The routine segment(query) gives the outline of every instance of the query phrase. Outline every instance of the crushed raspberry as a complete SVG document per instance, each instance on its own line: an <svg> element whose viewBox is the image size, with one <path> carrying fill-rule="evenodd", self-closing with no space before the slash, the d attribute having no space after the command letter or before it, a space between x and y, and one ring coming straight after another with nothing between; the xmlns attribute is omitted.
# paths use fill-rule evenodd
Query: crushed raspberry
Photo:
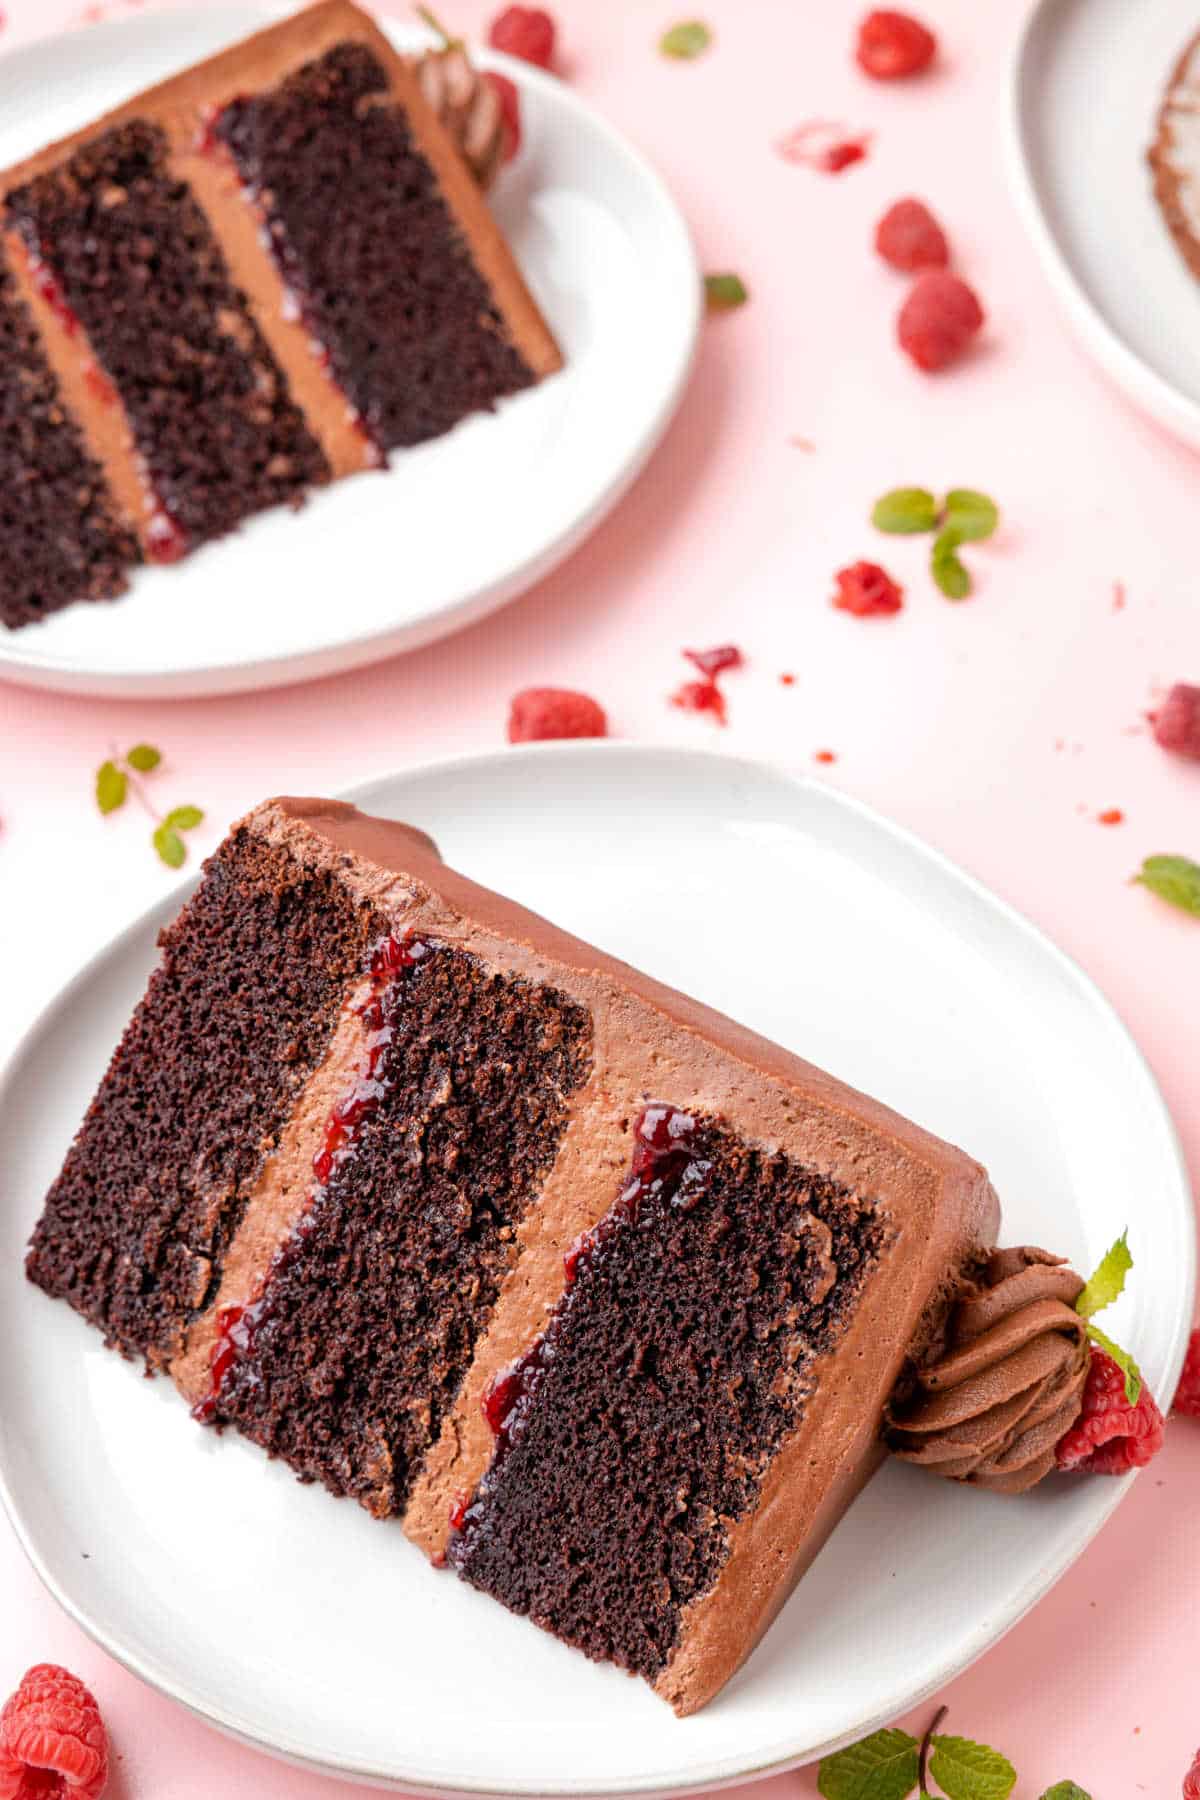
<svg viewBox="0 0 1200 1800"><path fill-rule="evenodd" d="M1165 700L1153 717L1154 739L1162 748L1200 761L1200 686L1177 682L1170 690Z"/></svg>
<svg viewBox="0 0 1200 1800"><path fill-rule="evenodd" d="M1114 613L1120 613L1125 609L1127 602L1127 592L1124 582L1117 581L1113 583L1112 598L1112 609Z"/></svg>
<svg viewBox="0 0 1200 1800"><path fill-rule="evenodd" d="M874 10L865 17L859 28L855 59L865 73L878 80L890 80L908 77L923 71L933 60L937 47L936 37L924 25L910 15L890 10Z"/></svg>
<svg viewBox="0 0 1200 1800"><path fill-rule="evenodd" d="M683 654L699 671L703 675L711 679L723 671L744 666L744 656L740 648L734 645L723 645L704 651L684 650Z"/></svg>
<svg viewBox="0 0 1200 1800"><path fill-rule="evenodd" d="M1110 808L1100 812L1097 816L1099 823L1105 826L1115 826L1124 822L1125 816L1121 808Z"/></svg>
<svg viewBox="0 0 1200 1800"><path fill-rule="evenodd" d="M57 1665L41 1664L30 1669L0 1712L0 1800L99 1800L107 1781L108 1759L106 1734L95 1699L79 1679Z"/></svg>
<svg viewBox="0 0 1200 1800"><path fill-rule="evenodd" d="M1182 1372L1171 1410L1185 1416L1200 1419L1200 1327L1192 1332Z"/></svg>
<svg viewBox="0 0 1200 1800"><path fill-rule="evenodd" d="M836 753L828 749L821 749L814 752L814 760L821 764L829 765L835 763L837 759Z"/></svg>
<svg viewBox="0 0 1200 1800"><path fill-rule="evenodd" d="M838 173L867 157L871 134L847 132L842 125L822 120L812 120L799 125L777 142L776 150L788 162L805 165L826 173Z"/></svg>
<svg viewBox="0 0 1200 1800"><path fill-rule="evenodd" d="M594 699L580 692L551 688L531 688L519 692L511 701L507 733L509 742L515 743L539 740L606 737L607 721L604 711Z"/></svg>
<svg viewBox="0 0 1200 1800"><path fill-rule="evenodd" d="M711 714L718 724L723 726L728 722L725 698L715 681L709 679L683 683L671 697L671 704L683 710Z"/></svg>
<svg viewBox="0 0 1200 1800"><path fill-rule="evenodd" d="M1056 1458L1059 1469L1092 1473L1119 1475L1146 1465L1162 1447L1164 1431L1163 1416L1144 1382L1136 1405L1131 1406L1126 1397L1124 1372L1108 1354L1092 1343L1090 1364L1079 1417L1057 1445Z"/></svg>
<svg viewBox="0 0 1200 1800"><path fill-rule="evenodd" d="M544 69L550 69L554 57L556 30L552 17L545 10L514 5L501 12L493 22L488 33L488 43L496 49L523 59Z"/></svg>
<svg viewBox="0 0 1200 1800"><path fill-rule="evenodd" d="M507 77L493 70L486 70L485 77L495 89L500 101L501 118L505 142L504 159L507 163L516 157L521 145L522 137L519 94L515 84Z"/></svg>
<svg viewBox="0 0 1200 1800"><path fill-rule="evenodd" d="M791 686L795 684L796 680L796 675L791 672L785 672L780 674L779 679L781 684L787 686Z"/></svg>
<svg viewBox="0 0 1200 1800"><path fill-rule="evenodd" d="M1200 1751L1198 1749L1191 1768L1184 1779L1182 1791L1182 1800L1200 1800Z"/></svg>
<svg viewBox="0 0 1200 1800"><path fill-rule="evenodd" d="M894 268L910 273L928 269L944 269L950 261L948 243L942 228L928 208L919 200L908 198L895 202L880 219L876 228L875 247L879 255Z"/></svg>
<svg viewBox="0 0 1200 1800"><path fill-rule="evenodd" d="M897 333L899 344L922 370L929 372L940 370L960 357L984 322L984 312L974 291L958 277L943 271L930 271L920 276L910 292L898 316Z"/></svg>
<svg viewBox="0 0 1200 1800"><path fill-rule="evenodd" d="M837 572L837 589L832 602L835 607L860 617L893 614L901 610L903 603L903 590L880 565L865 561L860 561Z"/></svg>

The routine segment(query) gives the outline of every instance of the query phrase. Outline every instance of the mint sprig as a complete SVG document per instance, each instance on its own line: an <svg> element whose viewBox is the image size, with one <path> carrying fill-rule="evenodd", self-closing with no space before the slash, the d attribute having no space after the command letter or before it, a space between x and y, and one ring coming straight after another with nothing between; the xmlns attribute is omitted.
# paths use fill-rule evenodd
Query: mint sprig
<svg viewBox="0 0 1200 1800"><path fill-rule="evenodd" d="M659 50L663 55L676 60L690 60L702 54L711 44L712 34L708 26L702 22L693 20L679 23L665 31L659 41Z"/></svg>
<svg viewBox="0 0 1200 1800"><path fill-rule="evenodd" d="M1086 1282L1075 1303L1075 1310L1087 1323L1087 1336L1120 1367L1124 1375L1124 1390L1128 1404L1136 1406L1144 1380L1134 1358L1119 1346L1092 1322L1095 1314L1115 1302L1123 1292L1127 1276L1133 1267L1133 1257L1129 1250L1126 1230L1111 1246Z"/></svg>
<svg viewBox="0 0 1200 1800"><path fill-rule="evenodd" d="M944 595L953 602L967 598L972 589L972 581L968 570L957 553L963 540L956 528L947 525L938 533L931 550L930 567L934 581Z"/></svg>
<svg viewBox="0 0 1200 1800"><path fill-rule="evenodd" d="M878 530L891 534L915 534L934 530L941 514L934 493L917 487L891 489L877 500L871 513L871 522Z"/></svg>
<svg viewBox="0 0 1200 1800"><path fill-rule="evenodd" d="M959 1736L933 1736L929 1772L949 1800L1006 1800L1016 1783L1016 1771L1007 1758L989 1746Z"/></svg>
<svg viewBox="0 0 1200 1800"><path fill-rule="evenodd" d="M150 842L163 863L174 870L184 865L188 853L181 833L193 829L204 821L204 811L193 805L177 806L162 818L151 802L140 777L155 770L162 761L162 752L155 746L144 742L136 744L121 757L115 751L97 769L94 786L96 803L101 813L107 815L123 806L130 792L134 793L156 824Z"/></svg>
<svg viewBox="0 0 1200 1800"><path fill-rule="evenodd" d="M918 1740L900 1729L882 1729L844 1750L821 1760L818 1772L818 1792L827 1800L904 1800L917 1785L919 1748Z"/></svg>
<svg viewBox="0 0 1200 1800"><path fill-rule="evenodd" d="M1092 1797L1073 1781L1067 1780L1057 1783L1043 1793L1040 1800L1092 1800Z"/></svg>
<svg viewBox="0 0 1200 1800"><path fill-rule="evenodd" d="M931 491L917 487L891 489L876 501L870 517L878 530L892 534L935 533L930 559L931 575L944 596L954 601L965 599L972 590L971 574L957 553L964 543L984 541L994 533L1000 520L999 509L990 497L978 491L965 488L951 489L940 503Z"/></svg>
<svg viewBox="0 0 1200 1800"><path fill-rule="evenodd" d="M1144 886L1168 903L1196 917L1200 917L1200 865L1186 856L1161 854L1147 857L1133 881Z"/></svg>
<svg viewBox="0 0 1200 1800"><path fill-rule="evenodd" d="M734 309L746 303L749 298L749 293L741 277L733 272L717 272L704 275L704 285L706 304L709 310L722 311Z"/></svg>
<svg viewBox="0 0 1200 1800"><path fill-rule="evenodd" d="M883 1729L821 1761L818 1772L818 1790L825 1800L904 1800L916 1790L923 1800L932 1800L931 1780L946 1800L1007 1800L1017 1780L1014 1767L1000 1752L969 1739L937 1732L948 1710L943 1706L936 1712L921 1741L899 1728Z"/></svg>

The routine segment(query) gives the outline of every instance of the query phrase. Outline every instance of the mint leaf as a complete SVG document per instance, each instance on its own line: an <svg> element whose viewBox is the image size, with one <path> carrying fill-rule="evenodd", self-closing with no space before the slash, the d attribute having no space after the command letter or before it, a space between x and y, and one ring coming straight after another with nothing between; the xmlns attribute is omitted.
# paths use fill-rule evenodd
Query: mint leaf
<svg viewBox="0 0 1200 1800"><path fill-rule="evenodd" d="M874 504L870 521L880 531L893 534L910 534L935 530L938 520L938 509L934 495L928 491L917 487L891 489Z"/></svg>
<svg viewBox="0 0 1200 1800"><path fill-rule="evenodd" d="M958 1736L937 1735L932 1738L933 1753L930 1760L930 1771L949 1800L1006 1800L1016 1782L1016 1771L1004 1756L989 1747Z"/></svg>
<svg viewBox="0 0 1200 1800"><path fill-rule="evenodd" d="M165 821L153 832L152 843L161 860L171 868L178 869L185 863L187 853L183 840L173 828Z"/></svg>
<svg viewBox="0 0 1200 1800"><path fill-rule="evenodd" d="M1135 1359L1113 1341L1097 1326L1089 1321L1087 1331L1089 1339L1110 1356L1122 1370L1125 1378L1124 1385L1125 1396L1130 1405L1136 1405L1140 1395L1143 1379Z"/></svg>
<svg viewBox="0 0 1200 1800"><path fill-rule="evenodd" d="M999 523L999 512L995 503L986 495L969 489L954 489L946 495L944 503L945 524L957 533L960 541L980 541L991 536Z"/></svg>
<svg viewBox="0 0 1200 1800"><path fill-rule="evenodd" d="M150 772L162 761L162 753L154 746L140 742L128 751L125 759L131 767L140 772Z"/></svg>
<svg viewBox="0 0 1200 1800"><path fill-rule="evenodd" d="M711 43L712 35L708 27L700 21L690 21L680 23L667 30L659 40L659 50L663 55L677 59L692 59L705 51Z"/></svg>
<svg viewBox="0 0 1200 1800"><path fill-rule="evenodd" d="M918 1742L910 1734L896 1729L882 1729L840 1752L822 1759L818 1772L818 1790L825 1800L905 1800L918 1783Z"/></svg>
<svg viewBox="0 0 1200 1800"><path fill-rule="evenodd" d="M964 599L971 591L971 577L957 554L958 547L963 540L955 528L947 526L940 531L934 542L931 553L931 571L934 579L943 594L949 599L955 601Z"/></svg>
<svg viewBox="0 0 1200 1800"><path fill-rule="evenodd" d="M1074 1782L1068 1780L1057 1783L1043 1793L1040 1800L1092 1800L1092 1797Z"/></svg>
<svg viewBox="0 0 1200 1800"><path fill-rule="evenodd" d="M204 819L204 812L195 806L185 805L173 809L168 813L163 823L165 828L178 831L191 829L199 825Z"/></svg>
<svg viewBox="0 0 1200 1800"><path fill-rule="evenodd" d="M1156 855L1146 858L1135 880L1169 903L1200 918L1200 865L1186 857L1177 855Z"/></svg>
<svg viewBox="0 0 1200 1800"><path fill-rule="evenodd" d="M1075 1309L1080 1316L1087 1319L1114 1302L1124 1290L1126 1276L1133 1266L1133 1258L1127 1247L1127 1230L1112 1245L1086 1283L1075 1303Z"/></svg>
<svg viewBox="0 0 1200 1800"><path fill-rule="evenodd" d="M97 771L95 781L95 796L98 807L102 814L107 814L120 807L125 801L127 789L127 776L112 760L106 760Z"/></svg>
<svg viewBox="0 0 1200 1800"><path fill-rule="evenodd" d="M707 305L710 310L728 310L743 305L748 300L749 294L741 278L735 273L711 273L704 276L704 285Z"/></svg>

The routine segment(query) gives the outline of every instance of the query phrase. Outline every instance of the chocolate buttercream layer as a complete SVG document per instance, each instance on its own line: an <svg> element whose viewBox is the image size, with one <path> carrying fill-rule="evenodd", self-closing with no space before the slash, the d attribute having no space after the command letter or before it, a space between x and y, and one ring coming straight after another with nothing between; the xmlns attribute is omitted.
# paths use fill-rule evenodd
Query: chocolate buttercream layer
<svg viewBox="0 0 1200 1800"><path fill-rule="evenodd" d="M952 1311L943 1352L915 1371L915 1396L888 1409L888 1443L894 1454L944 1477L1008 1493L1022 1493L1054 1469L1056 1445L1078 1416L1089 1363L1086 1325L1073 1306L1084 1284L1063 1260L1033 1246L995 1251Z"/></svg>

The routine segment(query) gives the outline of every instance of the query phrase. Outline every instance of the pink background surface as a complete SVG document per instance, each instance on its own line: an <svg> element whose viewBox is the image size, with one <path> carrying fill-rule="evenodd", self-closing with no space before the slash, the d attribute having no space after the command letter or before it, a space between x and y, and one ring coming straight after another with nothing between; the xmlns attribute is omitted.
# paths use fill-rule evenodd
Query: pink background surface
<svg viewBox="0 0 1200 1800"><path fill-rule="evenodd" d="M1200 677L1200 610L1194 580L1196 462L1102 385L1061 325L1011 206L1001 156L1002 96L1021 5L922 5L947 47L939 74L916 87L877 88L856 74L846 52L859 5L702 0L717 43L701 62L673 65L654 53L657 34L678 15L668 0L557 0L571 79L656 160L688 213L706 267L739 269L754 295L742 312L708 321L694 381L662 450L619 510L559 572L488 622L429 650L353 675L253 698L125 705L0 689L0 1052L81 960L165 886L135 815L96 816L89 781L108 744L150 737L168 752L159 793L209 809L195 849L208 850L231 818L268 791L325 791L411 761L501 743L508 695L533 680L585 687L603 700L621 736L710 744L715 727L668 708L682 645L739 640L750 666L729 681L728 747L810 772L818 746L839 753L823 776L922 833L1024 910L1082 962L1117 1004L1155 1068L1200 1176L1200 926L1127 884L1147 852L1200 853L1200 771L1163 756L1142 723L1161 684ZM1200 1736L1191 1654L1200 1600L1195 1524L1200 1428L1175 1421L1165 1451L1091 1549L1030 1618L946 1692L953 1728L1001 1746L1017 1764L1021 1797L1069 1775L1101 1800L1177 1793ZM116 1800L331 1796L338 1789L229 1744L136 1683L57 1613L0 1523L0 1696L33 1660L62 1659L94 1684L119 1752ZM990 312L985 344L964 368L933 382L896 354L891 325L904 285L872 257L869 235L883 206L909 192L933 203ZM971 555L978 591L966 605L948 606L925 575L923 542L877 539L864 519L874 496L898 482L985 487L1005 511L1001 535ZM834 179L783 163L771 140L814 115L876 132L870 161ZM899 618L861 623L829 608L831 571L861 556L880 556L909 589ZM1 43L15 44L77 16L58 0L12 0ZM491 12L480 0L444 0L455 24L470 30ZM766 1784L778 1793L816 1793L812 1771ZM1105 829L1095 815L1121 807L1127 822Z"/></svg>

